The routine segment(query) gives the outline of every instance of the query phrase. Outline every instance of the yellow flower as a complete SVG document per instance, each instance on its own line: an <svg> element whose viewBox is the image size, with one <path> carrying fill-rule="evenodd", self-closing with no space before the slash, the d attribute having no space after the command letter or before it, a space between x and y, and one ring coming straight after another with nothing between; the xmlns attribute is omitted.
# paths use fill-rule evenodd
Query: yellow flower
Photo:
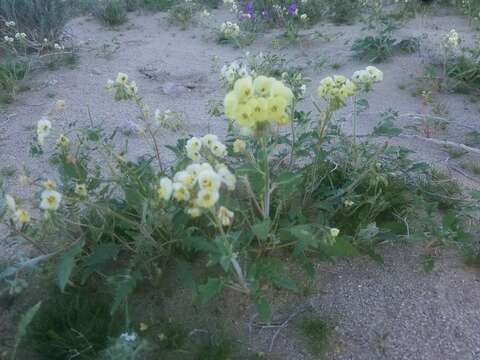
<svg viewBox="0 0 480 360"><path fill-rule="evenodd" d="M271 96L276 97L280 97L284 99L288 105L293 99L293 93L290 88L286 86L280 81L275 81L272 85L271 92Z"/></svg>
<svg viewBox="0 0 480 360"><path fill-rule="evenodd" d="M272 82L276 80L275 79L266 77L267 76L258 76L254 81L253 86L254 84L254 89L257 94L264 97L268 97L270 95L270 91L272 86Z"/></svg>
<svg viewBox="0 0 480 360"><path fill-rule="evenodd" d="M128 75L124 73L119 72L116 79L116 82L124 84L128 81Z"/></svg>
<svg viewBox="0 0 480 360"><path fill-rule="evenodd" d="M255 123L254 120L253 116L252 109L250 106L246 105L239 105L236 112L235 117L237 121L241 127L253 127L254 123Z"/></svg>
<svg viewBox="0 0 480 360"><path fill-rule="evenodd" d="M165 177L160 179L160 184L158 188L157 189L157 193L159 197L163 200L167 201L170 200L173 190L173 185L172 181L168 178Z"/></svg>
<svg viewBox="0 0 480 360"><path fill-rule="evenodd" d="M46 190L42 192L41 196L41 200L40 207L44 210L56 211L59 207L62 199L62 195L59 193L53 190Z"/></svg>
<svg viewBox="0 0 480 360"><path fill-rule="evenodd" d="M234 118L237 108L238 104L238 100L236 94L232 91L227 94L224 99L224 107L225 115L229 118Z"/></svg>
<svg viewBox="0 0 480 360"><path fill-rule="evenodd" d="M87 188L85 184L76 184L75 189L75 193L78 195L83 197L87 195Z"/></svg>
<svg viewBox="0 0 480 360"><path fill-rule="evenodd" d="M201 208L210 208L214 206L218 200L219 199L219 195L218 191L211 191L204 189L203 189L198 193L196 201L196 205Z"/></svg>
<svg viewBox="0 0 480 360"><path fill-rule="evenodd" d="M254 121L259 122L263 122L267 120L268 113L267 112L268 103L266 99L262 98L251 98L247 104L247 106L249 106L252 111L252 117Z"/></svg>
<svg viewBox="0 0 480 360"><path fill-rule="evenodd" d="M285 98L278 96L274 96L276 97L270 97L268 100L268 119L278 121L278 119L280 119L282 115L285 111L287 104L287 102Z"/></svg>
<svg viewBox="0 0 480 360"><path fill-rule="evenodd" d="M223 226L229 226L232 224L234 216L234 213L223 206L222 206L218 209L217 216Z"/></svg>
<svg viewBox="0 0 480 360"><path fill-rule="evenodd" d="M22 225L23 224L29 223L31 220L30 215L27 211L22 209L19 209L15 212L14 217L14 221L18 224Z"/></svg>
<svg viewBox="0 0 480 360"><path fill-rule="evenodd" d="M253 82L251 77L249 76L248 76L243 78L236 81L234 85L234 90L233 90L239 102L242 103L246 102L253 94Z"/></svg>
<svg viewBox="0 0 480 360"><path fill-rule="evenodd" d="M236 139L233 144L233 150L235 153L239 153L245 151L246 149L246 145L245 141L244 141L240 139Z"/></svg>
<svg viewBox="0 0 480 360"><path fill-rule="evenodd" d="M290 118L288 114L285 111L284 114L283 112L277 120L276 120L279 125L285 125L289 123L290 122Z"/></svg>

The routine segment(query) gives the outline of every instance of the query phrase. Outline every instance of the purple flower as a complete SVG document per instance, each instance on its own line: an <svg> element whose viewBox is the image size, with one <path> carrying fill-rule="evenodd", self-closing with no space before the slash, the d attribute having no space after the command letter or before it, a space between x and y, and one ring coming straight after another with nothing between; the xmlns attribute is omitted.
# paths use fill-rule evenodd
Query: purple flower
<svg viewBox="0 0 480 360"><path fill-rule="evenodd" d="M255 2L251 1L247 3L245 7L244 14L248 14L247 18L252 19L250 20L255 20L256 16L254 7L254 3Z"/></svg>
<svg viewBox="0 0 480 360"><path fill-rule="evenodd" d="M296 15L298 11L298 7L296 1L293 1L288 7L288 13L291 15Z"/></svg>
<svg viewBox="0 0 480 360"><path fill-rule="evenodd" d="M264 9L263 11L262 9L261 15L262 17L267 18L268 16L268 11Z"/></svg>

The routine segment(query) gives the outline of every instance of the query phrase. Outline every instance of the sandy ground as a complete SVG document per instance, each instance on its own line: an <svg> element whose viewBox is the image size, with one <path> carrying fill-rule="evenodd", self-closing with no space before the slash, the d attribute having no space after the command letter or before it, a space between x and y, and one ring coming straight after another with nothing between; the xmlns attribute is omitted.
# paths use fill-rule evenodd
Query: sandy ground
<svg viewBox="0 0 480 360"><path fill-rule="evenodd" d="M114 78L119 71L129 74L138 84L145 101L153 109L170 109L185 114L187 134L202 135L211 131L223 135L226 123L208 116L208 101L222 99L224 94L217 70L211 71L215 64L222 64L242 57L245 51L283 54L292 64L304 66L306 75L312 79L306 93L312 93L322 78L335 73L349 75L367 65L351 59L350 44L362 34L362 24L338 27L327 24L319 25L313 29L322 34L324 38L305 41L298 45L275 49L271 45L277 33L268 33L246 49L235 49L230 46L216 45L209 30L197 27L184 31L168 27L164 14L150 15L132 15L128 23L117 30L109 30L90 18L76 18L68 26L74 42L80 47L80 61L76 68L38 74L33 81L31 90L20 95L18 101L0 110L0 164L20 169L24 165L30 169L33 176L48 177L50 169L37 159L30 159L29 150L37 120L59 99L66 100L66 115L55 122L53 126L61 132L73 124L89 124L89 111L93 116L93 121L110 130L127 127L136 117L136 111L130 104L114 102L104 87L108 79ZM314 312L330 320L335 325L332 338L333 348L326 358L333 359L480 359L480 322L478 274L463 267L458 259L449 255L441 258L439 266L433 273L424 274L417 251L394 248L386 250L386 259L383 267L364 259L345 261L331 268L318 284L318 292L308 300ZM422 39L422 50L417 54L396 56L391 61L377 66L385 72L385 80L369 95L370 109L361 116L359 133L367 133L380 121L380 113L389 108L400 111L399 126L411 125L413 120L409 114L423 114L428 111L418 96L413 96L416 77L421 76L442 36L452 28L456 29L466 44L473 44L476 36L464 18L450 15L434 16L418 16L399 31L397 37L417 36ZM479 103L467 96L437 93L434 100L446 107L449 125L446 130L434 134L438 138L463 143L469 131L480 130ZM392 142L404 145L416 151L415 157L449 169L458 168L458 160L452 159L442 147L419 140L397 139ZM310 359L303 344L281 332L275 352L277 359ZM26 251L5 240L0 246L0 259L14 259ZM146 68L169 73L169 81L162 82L145 77L139 70ZM342 66L334 71L327 65L316 72L307 62L326 58L329 64L338 63ZM202 79L194 90L184 91L177 86L181 78ZM451 170L462 183L471 187L478 187L480 179ZM268 336L264 335L253 340L252 347L260 351L268 349ZM133 136L129 140L134 153L143 153L144 145L140 138ZM172 144L179 135L166 130L158 139L164 144ZM30 190L19 187L14 178L9 184L11 191L27 197ZM219 10L213 14L219 23L230 14ZM11 319L5 311L0 318L0 328ZM286 304L278 313L292 311ZM106 45L117 49L110 55Z"/></svg>

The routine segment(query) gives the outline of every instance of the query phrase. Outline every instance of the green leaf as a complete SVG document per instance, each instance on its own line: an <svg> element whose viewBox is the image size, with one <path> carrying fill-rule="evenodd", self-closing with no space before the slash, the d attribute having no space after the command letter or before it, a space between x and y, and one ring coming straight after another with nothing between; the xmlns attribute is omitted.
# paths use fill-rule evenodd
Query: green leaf
<svg viewBox="0 0 480 360"><path fill-rule="evenodd" d="M335 242L331 245L323 244L322 242L321 247L322 252L328 256L333 257L343 257L356 256L361 255L357 248L352 245L349 241L342 237L338 237Z"/></svg>
<svg viewBox="0 0 480 360"><path fill-rule="evenodd" d="M263 241L267 239L269 235L270 231L271 222L269 218L259 223L254 224L252 227L252 231L257 238Z"/></svg>
<svg viewBox="0 0 480 360"><path fill-rule="evenodd" d="M220 292L224 285L223 281L221 279L215 278L208 278L207 284L203 284L198 287L198 299L202 304L206 304L208 302L216 295Z"/></svg>
<svg viewBox="0 0 480 360"><path fill-rule="evenodd" d="M377 136L381 136L392 137L400 135L402 133L402 129L398 128L395 127L393 121L390 119L386 119L376 126L373 131L373 135Z"/></svg>
<svg viewBox="0 0 480 360"><path fill-rule="evenodd" d="M57 279L59 288L63 292L70 278L72 272L75 266L76 261L76 257L80 254L84 245L83 240L61 256L57 269Z"/></svg>
<svg viewBox="0 0 480 360"><path fill-rule="evenodd" d="M272 315L270 306L266 299L262 296L257 294L254 298L254 303L258 312L259 316L261 320L262 321L268 324L270 324L272 320Z"/></svg>
<svg viewBox="0 0 480 360"><path fill-rule="evenodd" d="M38 303L29 309L21 318L17 328L17 331L15 339L15 345L14 354L11 359L15 359L15 355L18 347L25 336L27 331L27 329L30 324L39 310L41 306L42 302L38 302Z"/></svg>
<svg viewBox="0 0 480 360"><path fill-rule="evenodd" d="M121 304L125 302L129 295L132 294L136 287L137 283L137 278L136 274L124 274L126 275L121 275L113 277L109 279L110 283L114 286L114 298L111 311L112 315L117 311Z"/></svg>
<svg viewBox="0 0 480 360"><path fill-rule="evenodd" d="M434 270L435 260L433 256L429 254L425 254L423 258L422 263L424 271L428 273Z"/></svg>
<svg viewBox="0 0 480 360"><path fill-rule="evenodd" d="M184 286L193 289L195 293L196 291L196 283L193 275L193 271L191 263L188 262L183 260L177 260L176 265L176 271L177 279L180 284Z"/></svg>

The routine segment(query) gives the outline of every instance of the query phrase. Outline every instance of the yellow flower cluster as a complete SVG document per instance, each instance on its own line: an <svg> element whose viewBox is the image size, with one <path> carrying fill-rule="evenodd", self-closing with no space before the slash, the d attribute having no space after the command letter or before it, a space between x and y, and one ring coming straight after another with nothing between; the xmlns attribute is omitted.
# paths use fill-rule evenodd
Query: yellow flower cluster
<svg viewBox="0 0 480 360"><path fill-rule="evenodd" d="M340 99L344 99L352 96L356 94L357 88L354 82L344 76L340 75L336 75L333 77L328 77L322 80L317 90L317 96L327 99L333 99L331 98Z"/></svg>
<svg viewBox="0 0 480 360"><path fill-rule="evenodd" d="M293 99L293 94L291 90L280 81L264 76L259 76L254 79L250 76L236 80L233 90L227 94L224 100L225 115L229 118L236 121L241 128L253 129L260 124L274 122L281 125L289 123L290 118L286 111Z"/></svg>

